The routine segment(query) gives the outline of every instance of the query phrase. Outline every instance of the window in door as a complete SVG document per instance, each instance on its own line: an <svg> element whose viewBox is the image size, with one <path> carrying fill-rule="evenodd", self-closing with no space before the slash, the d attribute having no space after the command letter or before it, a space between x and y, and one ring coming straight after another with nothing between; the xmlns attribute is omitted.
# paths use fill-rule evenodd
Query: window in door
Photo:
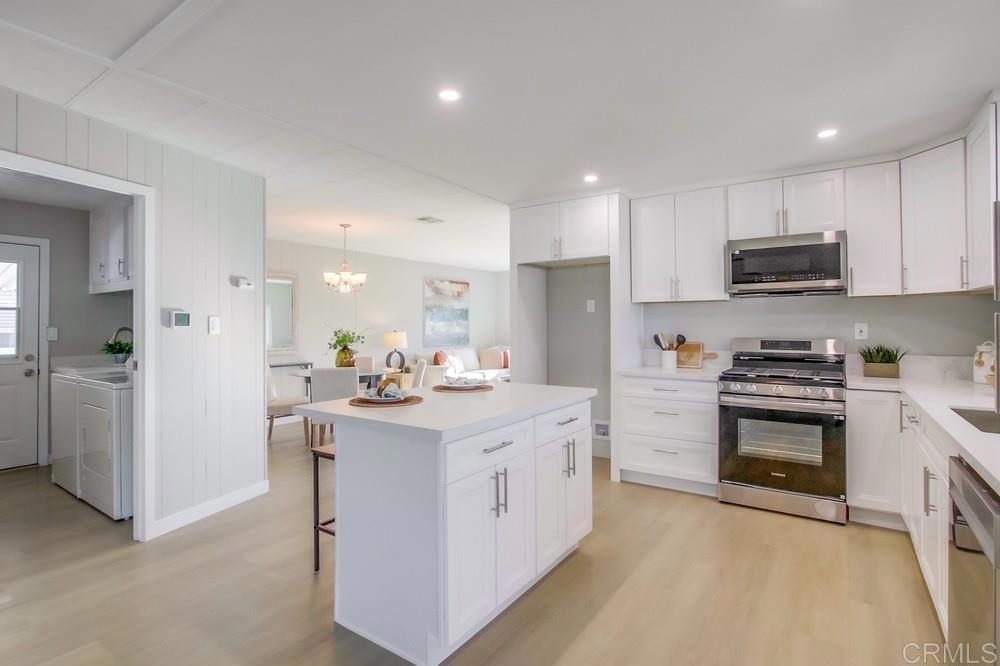
<svg viewBox="0 0 1000 666"><path fill-rule="evenodd" d="M19 312L18 282L19 264L15 262L0 262L0 358L7 357L18 357L18 334Z"/></svg>

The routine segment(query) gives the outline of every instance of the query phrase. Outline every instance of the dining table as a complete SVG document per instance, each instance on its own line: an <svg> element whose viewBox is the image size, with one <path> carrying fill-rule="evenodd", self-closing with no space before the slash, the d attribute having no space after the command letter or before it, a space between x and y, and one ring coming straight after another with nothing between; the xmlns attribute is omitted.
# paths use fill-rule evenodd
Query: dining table
<svg viewBox="0 0 1000 666"><path fill-rule="evenodd" d="M360 382L366 383L368 388L376 388L378 384L386 375L387 370L382 370L360 371L358 372ZM288 374L291 376L301 378L305 381L307 396L311 398L311 368L295 371Z"/></svg>

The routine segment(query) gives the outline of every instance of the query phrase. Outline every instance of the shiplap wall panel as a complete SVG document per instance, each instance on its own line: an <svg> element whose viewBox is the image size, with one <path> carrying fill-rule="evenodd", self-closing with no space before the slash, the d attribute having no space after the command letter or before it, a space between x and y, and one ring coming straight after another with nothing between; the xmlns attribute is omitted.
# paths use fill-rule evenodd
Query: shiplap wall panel
<svg viewBox="0 0 1000 666"><path fill-rule="evenodd" d="M62 164L66 163L66 111L60 107L27 96L19 95L17 107L17 152L26 155Z"/></svg>
<svg viewBox="0 0 1000 666"><path fill-rule="evenodd" d="M67 165L86 170L89 164L89 118L77 112L67 111L66 160Z"/></svg>
<svg viewBox="0 0 1000 666"><path fill-rule="evenodd" d="M149 332L158 337L158 400L150 413L159 434L156 448L148 452L156 461L154 517L162 519L260 483L266 479L266 451L264 373L264 179L98 121L0 87L0 147L64 164L71 154L74 166L147 184L156 190L157 224L155 238L159 302L149 305L158 309L177 308L192 312L192 325L188 330L162 327ZM251 278L258 287L253 290L238 290L230 281L235 274ZM222 317L221 336L209 336L207 317L216 314ZM86 162L81 164L81 140L86 147Z"/></svg>
<svg viewBox="0 0 1000 666"><path fill-rule="evenodd" d="M9 151L16 152L17 148L17 96L15 92L4 88L0 88L0 149Z"/></svg>

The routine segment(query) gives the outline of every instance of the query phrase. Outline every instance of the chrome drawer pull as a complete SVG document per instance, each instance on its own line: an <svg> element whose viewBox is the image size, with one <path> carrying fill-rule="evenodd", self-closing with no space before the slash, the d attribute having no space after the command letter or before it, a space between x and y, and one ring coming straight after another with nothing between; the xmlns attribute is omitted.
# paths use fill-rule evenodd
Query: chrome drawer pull
<svg viewBox="0 0 1000 666"><path fill-rule="evenodd" d="M674 451L659 449L653 449L653 451L658 453L672 455L679 455L678 451Z"/></svg>
<svg viewBox="0 0 1000 666"><path fill-rule="evenodd" d="M674 388L661 388L653 387L652 391L665 392L678 392L679 390L680 389Z"/></svg>
<svg viewBox="0 0 1000 666"><path fill-rule="evenodd" d="M507 440L509 441L504 441L499 444L492 447L482 449L483 454L488 454L496 451L511 445L514 443L514 440Z"/></svg>
<svg viewBox="0 0 1000 666"><path fill-rule="evenodd" d="M654 411L653 413L658 415L675 416L679 416L679 413L672 412Z"/></svg>
<svg viewBox="0 0 1000 666"><path fill-rule="evenodd" d="M559 426L564 426L579 420L579 417L572 417L564 421L558 421L557 424Z"/></svg>

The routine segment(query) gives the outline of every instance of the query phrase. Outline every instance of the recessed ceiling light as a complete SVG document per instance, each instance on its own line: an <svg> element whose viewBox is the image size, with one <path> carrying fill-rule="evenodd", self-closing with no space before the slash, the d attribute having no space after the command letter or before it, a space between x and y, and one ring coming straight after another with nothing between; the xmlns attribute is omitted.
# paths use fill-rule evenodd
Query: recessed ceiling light
<svg viewBox="0 0 1000 666"><path fill-rule="evenodd" d="M583 180L587 183L593 183L597 181L599 177L595 174L592 173L584 175Z"/></svg>
<svg viewBox="0 0 1000 666"><path fill-rule="evenodd" d="M837 135L838 131L836 128L828 128L822 130L817 133L817 137L821 139L826 139L831 138Z"/></svg>
<svg viewBox="0 0 1000 666"><path fill-rule="evenodd" d="M439 91L438 96L440 100L447 102L455 102L461 99L461 93L454 89L447 88Z"/></svg>

